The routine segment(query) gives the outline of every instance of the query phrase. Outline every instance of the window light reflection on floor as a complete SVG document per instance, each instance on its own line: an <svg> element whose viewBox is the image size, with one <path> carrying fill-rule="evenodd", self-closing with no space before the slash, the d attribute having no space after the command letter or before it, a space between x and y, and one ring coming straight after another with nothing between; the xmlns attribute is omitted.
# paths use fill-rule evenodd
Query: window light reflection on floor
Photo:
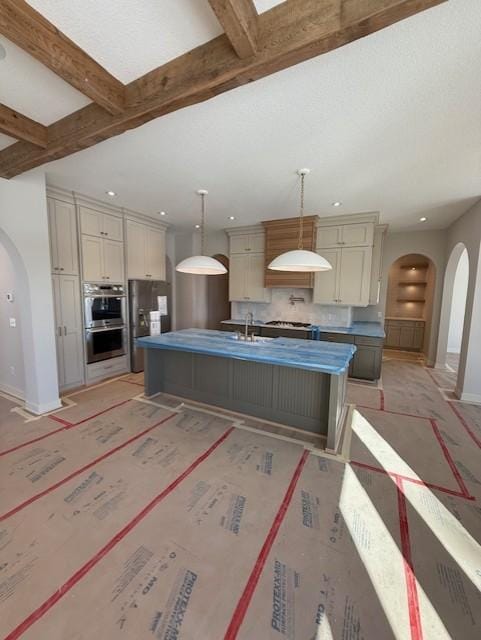
<svg viewBox="0 0 481 640"><path fill-rule="evenodd" d="M370 579L380 604L391 627L395 640L405 640L410 637L410 625L404 569L404 561L401 551L371 499L351 467L346 465L340 497L340 510L360 558ZM436 640L447 640L451 638L436 610L423 590L417 582L418 595L423 604L423 610L429 617L431 630L435 633ZM369 529L376 538L376 552L369 551L366 546L358 542L359 536L357 532L359 514L369 525Z"/></svg>
<svg viewBox="0 0 481 640"><path fill-rule="evenodd" d="M436 538L476 587L481 590L481 575L476 571L481 555L481 547L461 523L444 505L429 488L404 481L405 496L409 503L413 507ZM418 480L422 480L391 446L358 411L354 411L352 426L353 431L360 440L377 460L381 468L411 477Z"/></svg>

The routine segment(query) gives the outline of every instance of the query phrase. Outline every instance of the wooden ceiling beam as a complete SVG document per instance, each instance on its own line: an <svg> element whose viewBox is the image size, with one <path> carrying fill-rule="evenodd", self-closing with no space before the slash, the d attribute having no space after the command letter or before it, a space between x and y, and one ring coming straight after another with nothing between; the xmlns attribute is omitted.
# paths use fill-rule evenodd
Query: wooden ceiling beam
<svg viewBox="0 0 481 640"><path fill-rule="evenodd" d="M258 15L253 0L208 0L211 6L226 34L232 46L240 58L247 58L256 54L257 50L258 20Z"/></svg>
<svg viewBox="0 0 481 640"><path fill-rule="evenodd" d="M0 132L16 139L31 143L44 149L47 145L47 127L35 121L0 103Z"/></svg>
<svg viewBox="0 0 481 640"><path fill-rule="evenodd" d="M122 112L124 104L124 85L63 34L24 0L0 0L0 33L12 42L30 54L71 85L112 114L118 114Z"/></svg>
<svg viewBox="0 0 481 640"><path fill-rule="evenodd" d="M20 142L0 151L0 176L9 178L50 161L64 157L171 112L201 102L219 94L344 45L445 1L441 0L289 0L258 16L259 41L257 56L241 60L233 50L227 36L222 35L165 64L126 86L125 110L122 114L110 115L93 103L53 124L48 129L48 148L43 150L25 142Z"/></svg>

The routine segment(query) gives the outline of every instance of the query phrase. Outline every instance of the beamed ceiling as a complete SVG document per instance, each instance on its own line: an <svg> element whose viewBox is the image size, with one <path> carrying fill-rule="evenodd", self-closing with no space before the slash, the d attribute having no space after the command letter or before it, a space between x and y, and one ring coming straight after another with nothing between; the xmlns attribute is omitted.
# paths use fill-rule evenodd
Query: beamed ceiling
<svg viewBox="0 0 481 640"><path fill-rule="evenodd" d="M377 209L386 221L402 229L414 226L417 215L429 213L429 224L439 228L460 214L480 195L481 154L479 125L471 117L479 105L475 87L470 87L474 63L480 51L470 33L481 26L480 3L476 0L261 0L129 0L84 0L79 4L63 0L0 0L0 40L8 54L0 65L0 174L8 179L42 166L50 182L105 198L105 189L118 191L119 204L149 211L168 210L169 222L185 227L195 216L193 192L199 186L209 187L213 226L225 226L228 213L236 216L236 223L252 223L264 218L292 215L296 199L295 167L308 164L313 170L307 204L320 215ZM468 170L478 152L477 171L463 182L456 172L466 127L472 124L471 146L463 146ZM439 82L449 82L442 93L445 104L435 103ZM328 210L330 199L344 202L338 211Z"/></svg>

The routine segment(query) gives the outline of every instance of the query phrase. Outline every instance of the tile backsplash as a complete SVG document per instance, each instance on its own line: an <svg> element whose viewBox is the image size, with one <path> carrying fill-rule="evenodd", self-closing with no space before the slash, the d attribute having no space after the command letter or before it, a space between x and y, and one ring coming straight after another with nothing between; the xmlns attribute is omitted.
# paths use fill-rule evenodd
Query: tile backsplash
<svg viewBox="0 0 481 640"><path fill-rule="evenodd" d="M249 311L253 313L255 320L263 321L278 320L302 322L326 326L349 327L352 323L352 307L326 306L312 303L312 289L287 289L274 288L272 292L272 302L266 303L232 302L232 319L242 319ZM296 302L293 306L288 299L292 295L297 298L304 298L304 302Z"/></svg>

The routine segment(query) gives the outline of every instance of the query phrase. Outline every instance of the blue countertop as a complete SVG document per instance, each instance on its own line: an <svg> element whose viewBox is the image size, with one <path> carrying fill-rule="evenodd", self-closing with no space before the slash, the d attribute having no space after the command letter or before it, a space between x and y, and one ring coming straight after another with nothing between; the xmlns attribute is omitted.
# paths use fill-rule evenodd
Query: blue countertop
<svg viewBox="0 0 481 640"><path fill-rule="evenodd" d="M277 327L304 331L308 331L318 326L321 333L323 332L330 333L336 333L377 338L385 338L385 331L382 323L378 322L353 322L350 327L337 327L318 325L311 325L307 327ZM245 320L230 319L221 322L223 324L245 325ZM254 326L276 328L275 326L267 324L261 321L254 320L254 322L249 324L254 325Z"/></svg>
<svg viewBox="0 0 481 640"><path fill-rule="evenodd" d="M301 339L283 338L279 337L262 344L249 344L234 339L235 333L228 332L197 329L188 329L155 336L150 336L136 339L138 346L148 349L162 349L184 351L265 363L337 375L341 374L346 371L356 350L355 345L328 342L308 341Z"/></svg>

